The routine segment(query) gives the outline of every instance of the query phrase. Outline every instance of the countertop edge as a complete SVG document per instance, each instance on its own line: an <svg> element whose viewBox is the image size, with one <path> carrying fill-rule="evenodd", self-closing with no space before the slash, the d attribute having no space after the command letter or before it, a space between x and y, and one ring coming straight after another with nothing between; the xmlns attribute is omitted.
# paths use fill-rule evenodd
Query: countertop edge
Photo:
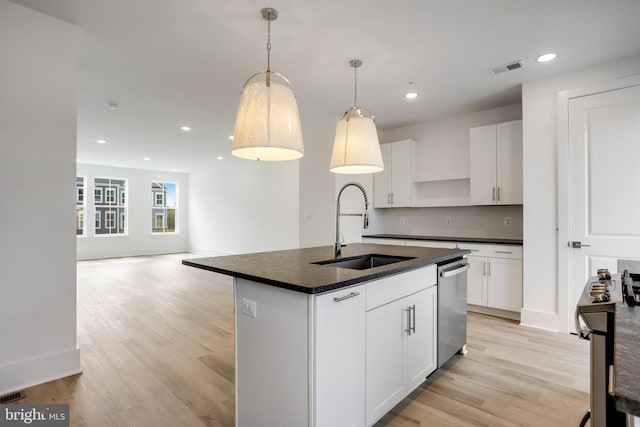
<svg viewBox="0 0 640 427"><path fill-rule="evenodd" d="M329 292L378 279L402 273L431 265L436 265L445 261L459 259L471 252L467 250L460 249L459 253L415 262L409 265L403 265L371 273L363 276L326 284L314 287L306 287L297 285L293 283L275 280L259 276L208 265L197 263L198 258L183 259L182 264L188 266L203 269L221 274L253 281L302 293L313 295Z"/></svg>
<svg viewBox="0 0 640 427"><path fill-rule="evenodd" d="M431 240L436 241L459 242L471 243L492 244L498 244L519 246L523 245L523 239L484 238L466 237L431 236L413 235L389 234L375 234L373 235L362 235L362 238L380 238L393 239L416 240Z"/></svg>

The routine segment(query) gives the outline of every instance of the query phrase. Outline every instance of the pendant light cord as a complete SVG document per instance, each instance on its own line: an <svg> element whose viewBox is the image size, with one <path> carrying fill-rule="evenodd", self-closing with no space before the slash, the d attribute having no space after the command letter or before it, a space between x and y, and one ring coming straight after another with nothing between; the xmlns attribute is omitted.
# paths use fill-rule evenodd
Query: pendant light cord
<svg viewBox="0 0 640 427"><path fill-rule="evenodd" d="M357 67L354 67L354 106L357 106Z"/></svg>
<svg viewBox="0 0 640 427"><path fill-rule="evenodd" d="M271 21L268 21L268 38L266 47L267 49L267 72L270 72L270 58L271 44L271 40L270 27Z"/></svg>

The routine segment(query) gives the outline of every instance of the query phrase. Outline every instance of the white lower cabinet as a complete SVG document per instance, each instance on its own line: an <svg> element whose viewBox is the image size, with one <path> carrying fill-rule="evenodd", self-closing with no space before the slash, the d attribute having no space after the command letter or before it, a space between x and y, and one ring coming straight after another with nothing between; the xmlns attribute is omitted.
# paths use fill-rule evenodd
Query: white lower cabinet
<svg viewBox="0 0 640 427"><path fill-rule="evenodd" d="M315 298L315 360L314 378L315 388L315 426L344 426L357 427L365 425L365 414L363 409L365 401L365 336L366 285L356 287L321 295Z"/></svg>
<svg viewBox="0 0 640 427"><path fill-rule="evenodd" d="M311 295L253 282L242 278L234 278L236 345L236 427L263 426L296 427L304 426L333 427L339 426L358 427L370 426L420 384L437 367L437 288L436 265L425 267L378 279L356 286L316 295ZM247 310L246 305L252 305L253 309Z"/></svg>
<svg viewBox="0 0 640 427"><path fill-rule="evenodd" d="M492 308L520 313L522 306L522 248L514 246L483 245L477 244L460 244L460 248L471 250L473 254L466 256L470 267L467 276L467 303L477 306Z"/></svg>
<svg viewBox="0 0 640 427"><path fill-rule="evenodd" d="M433 286L367 311L366 357L366 423L370 427L426 379L437 367L437 286Z"/></svg>

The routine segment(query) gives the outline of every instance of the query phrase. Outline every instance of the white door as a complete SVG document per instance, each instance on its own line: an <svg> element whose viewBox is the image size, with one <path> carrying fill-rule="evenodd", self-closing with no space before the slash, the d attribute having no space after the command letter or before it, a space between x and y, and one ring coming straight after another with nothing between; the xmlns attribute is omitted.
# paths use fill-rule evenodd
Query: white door
<svg viewBox="0 0 640 427"><path fill-rule="evenodd" d="M334 426L365 427L365 414L363 410L365 403L365 296L366 286L362 285L342 291L333 292L315 297L316 306L314 380L316 390L315 425L322 426Z"/></svg>
<svg viewBox="0 0 640 427"><path fill-rule="evenodd" d="M616 271L617 258L640 259L640 170L638 166L640 157L640 85L626 88L569 99L568 175L569 207L569 242L580 242L581 247L569 249L569 311L575 306L589 275L593 275L598 268L608 268L612 273Z"/></svg>
<svg viewBox="0 0 640 427"><path fill-rule="evenodd" d="M486 271L486 257L467 256L469 267L467 274L467 303L480 306L487 306L488 301L487 296Z"/></svg>
<svg viewBox="0 0 640 427"><path fill-rule="evenodd" d="M515 259L489 258L488 306L509 311L520 312L522 308L522 260Z"/></svg>
<svg viewBox="0 0 640 427"><path fill-rule="evenodd" d="M405 140L392 143L391 167L392 179L391 177L392 197L392 203L393 207L409 207L411 204L411 140Z"/></svg>
<svg viewBox="0 0 640 427"><path fill-rule="evenodd" d="M497 124L497 193L496 198L498 204L523 204L523 145L522 120Z"/></svg>
<svg viewBox="0 0 640 427"><path fill-rule="evenodd" d="M406 297L366 312L366 424L371 426L401 400L404 387L405 366L404 362L405 330L408 326L406 314Z"/></svg>
<svg viewBox="0 0 640 427"><path fill-rule="evenodd" d="M383 171L373 174L374 186L374 207L378 208L389 207L391 204L391 194L392 190L391 185L392 161L392 144L381 144L380 146L384 167Z"/></svg>
<svg viewBox="0 0 640 427"><path fill-rule="evenodd" d="M496 146L497 128L495 124L481 127L470 129L470 197L472 205L491 205L496 204L496 171L497 165Z"/></svg>
<svg viewBox="0 0 640 427"><path fill-rule="evenodd" d="M407 362L407 385L408 389L412 390L423 382L437 367L437 285L417 293L411 296L408 305L411 309L410 314L412 316L411 323L412 329L411 334L407 338L407 350L406 354Z"/></svg>

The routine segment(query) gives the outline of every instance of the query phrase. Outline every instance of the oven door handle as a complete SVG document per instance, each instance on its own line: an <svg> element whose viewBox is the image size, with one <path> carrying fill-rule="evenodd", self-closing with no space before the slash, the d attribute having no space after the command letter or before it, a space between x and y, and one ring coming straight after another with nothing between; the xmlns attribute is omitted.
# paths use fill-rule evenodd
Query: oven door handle
<svg viewBox="0 0 640 427"><path fill-rule="evenodd" d="M580 325L578 309L576 306L575 315L575 322L576 332L579 338L582 339L586 340L590 340L590 338L592 331L586 328L584 328Z"/></svg>

